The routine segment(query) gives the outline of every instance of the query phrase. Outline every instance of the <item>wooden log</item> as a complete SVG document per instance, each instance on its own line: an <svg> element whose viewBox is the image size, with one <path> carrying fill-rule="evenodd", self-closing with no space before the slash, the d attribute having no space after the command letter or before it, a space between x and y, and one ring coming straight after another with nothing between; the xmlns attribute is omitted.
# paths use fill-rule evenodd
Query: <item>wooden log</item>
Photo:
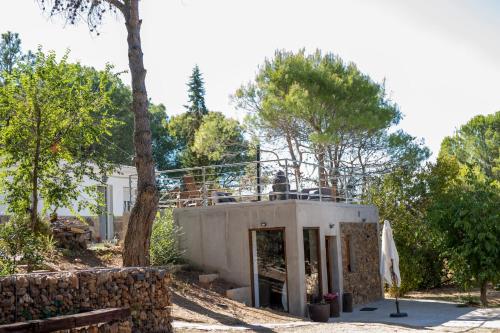
<svg viewBox="0 0 500 333"><path fill-rule="evenodd" d="M0 326L0 333L47 333L62 330L67 330L91 325L110 322L117 320L124 320L131 316L130 308L110 308L108 309L103 309L77 314L54 317L42 320L35 320L10 324Z"/></svg>

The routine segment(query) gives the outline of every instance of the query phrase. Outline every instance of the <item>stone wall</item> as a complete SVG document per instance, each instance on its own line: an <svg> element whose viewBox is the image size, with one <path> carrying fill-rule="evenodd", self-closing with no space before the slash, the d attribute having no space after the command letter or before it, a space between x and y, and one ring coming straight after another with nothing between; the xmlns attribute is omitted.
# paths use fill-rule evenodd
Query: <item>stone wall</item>
<svg viewBox="0 0 500 333"><path fill-rule="evenodd" d="M42 319L59 315L63 315L104 308L127 307L131 309L130 326L132 332L171 332L170 295L169 291L170 275L165 269L157 268L119 268L115 269L103 269L68 272L23 274L0 278L0 324L4 324L34 319ZM125 327L128 325L119 325Z"/></svg>
<svg viewBox="0 0 500 333"><path fill-rule="evenodd" d="M353 292L353 304L363 304L377 300L382 298L381 282L379 268L379 242L376 223L340 223L340 229L342 240L343 287L345 292Z"/></svg>

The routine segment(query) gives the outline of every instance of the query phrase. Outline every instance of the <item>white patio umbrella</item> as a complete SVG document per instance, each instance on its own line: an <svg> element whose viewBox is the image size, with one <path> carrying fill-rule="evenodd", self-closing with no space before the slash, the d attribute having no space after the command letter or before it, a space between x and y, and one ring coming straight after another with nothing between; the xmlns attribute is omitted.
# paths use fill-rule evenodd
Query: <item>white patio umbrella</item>
<svg viewBox="0 0 500 333"><path fill-rule="evenodd" d="M390 285L394 285L399 288L401 284L401 280L399 266L399 257L394 240L393 235L392 229L389 221L385 220L382 233L382 243L381 270L381 274L385 282L386 282ZM397 313L392 313L390 317L403 317L408 315L405 313L401 313L399 309L398 292L397 290L396 295L396 305Z"/></svg>

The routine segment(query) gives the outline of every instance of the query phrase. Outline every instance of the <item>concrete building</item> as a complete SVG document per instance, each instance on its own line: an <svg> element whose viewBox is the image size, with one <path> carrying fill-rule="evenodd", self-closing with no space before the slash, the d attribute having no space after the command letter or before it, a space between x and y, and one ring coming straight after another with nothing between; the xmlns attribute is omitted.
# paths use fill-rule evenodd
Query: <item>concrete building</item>
<svg viewBox="0 0 500 333"><path fill-rule="evenodd" d="M203 206L176 208L174 212L174 220L182 229L180 243L187 261L209 273L218 273L221 278L241 286L242 299L255 307L267 307L302 316L307 315L307 304L329 292L352 292L354 304L362 304L382 298L382 285L379 271L380 251L377 209L373 206L328 201L298 200L287 200L244 202L236 202Z"/></svg>

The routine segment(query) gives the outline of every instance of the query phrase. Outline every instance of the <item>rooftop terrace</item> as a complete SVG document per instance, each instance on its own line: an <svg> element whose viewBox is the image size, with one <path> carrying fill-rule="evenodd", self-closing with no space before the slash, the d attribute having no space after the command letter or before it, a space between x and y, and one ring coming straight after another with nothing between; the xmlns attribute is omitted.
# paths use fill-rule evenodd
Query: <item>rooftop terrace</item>
<svg viewBox="0 0 500 333"><path fill-rule="evenodd" d="M352 170L340 170L307 162L299 162L288 159L270 160L227 164L168 170L157 172L157 184L160 194L160 208L179 207L196 207L223 204L294 199L333 202L358 203L370 176L357 173ZM130 189L130 201L133 202L137 179L136 174L129 177Z"/></svg>

